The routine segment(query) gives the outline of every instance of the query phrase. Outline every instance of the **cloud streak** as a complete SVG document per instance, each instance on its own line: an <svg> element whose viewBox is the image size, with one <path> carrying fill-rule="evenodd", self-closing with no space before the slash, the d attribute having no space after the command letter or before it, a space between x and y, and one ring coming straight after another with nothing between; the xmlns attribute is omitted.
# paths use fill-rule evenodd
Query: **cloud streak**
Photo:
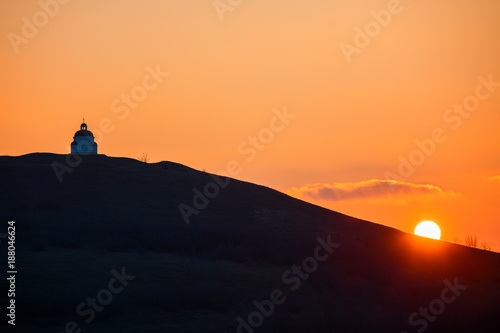
<svg viewBox="0 0 500 333"><path fill-rule="evenodd" d="M425 198L439 198L460 197L460 194L452 191L445 191L439 187L428 184L420 184L391 180L385 180L374 179L370 180L350 183L316 184L306 185L299 188L295 187L284 192L288 195L302 199L324 200L331 201L354 200L403 200Z"/></svg>

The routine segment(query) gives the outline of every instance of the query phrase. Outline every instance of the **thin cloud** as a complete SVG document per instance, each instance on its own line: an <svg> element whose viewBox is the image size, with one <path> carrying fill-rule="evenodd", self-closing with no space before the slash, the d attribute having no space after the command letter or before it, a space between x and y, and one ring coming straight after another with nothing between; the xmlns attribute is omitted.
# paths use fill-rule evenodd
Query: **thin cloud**
<svg viewBox="0 0 500 333"><path fill-rule="evenodd" d="M299 188L295 187L286 191L288 195L303 199L324 200L332 201L377 199L405 201L409 199L428 198L432 197L435 198L460 197L460 194L452 191L445 191L439 187L427 184L419 184L390 180L385 180L374 179L370 180L351 183L317 184L306 185Z"/></svg>
<svg viewBox="0 0 500 333"><path fill-rule="evenodd" d="M500 175L496 175L498 176L494 176L486 178L486 180L491 181L500 181Z"/></svg>

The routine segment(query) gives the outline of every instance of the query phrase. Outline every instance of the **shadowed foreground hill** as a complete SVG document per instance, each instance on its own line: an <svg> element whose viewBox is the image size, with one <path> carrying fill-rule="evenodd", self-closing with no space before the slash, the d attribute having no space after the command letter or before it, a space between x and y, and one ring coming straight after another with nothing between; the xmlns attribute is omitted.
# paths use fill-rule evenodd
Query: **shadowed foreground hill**
<svg viewBox="0 0 500 333"><path fill-rule="evenodd" d="M410 235L387 227L349 217L290 197L268 188L232 179L216 179L229 185L223 188L213 186L216 182L214 176L175 163L165 162L149 164L126 158L113 158L100 155L87 157L69 173L63 173L61 183L53 169L53 162L66 165L66 155L30 154L18 157L0 157L0 233L6 233L8 220L14 220L16 227L16 325L7 327L12 332L364 332L489 332L497 329L500 309L500 255ZM191 223L187 225L179 209L180 203L193 207L194 188L202 191L209 183L209 206L190 216ZM7 245L5 239L0 239L2 269L6 270ZM2 308L6 309L8 284L2 280ZM8 319L3 313L2 328Z"/></svg>

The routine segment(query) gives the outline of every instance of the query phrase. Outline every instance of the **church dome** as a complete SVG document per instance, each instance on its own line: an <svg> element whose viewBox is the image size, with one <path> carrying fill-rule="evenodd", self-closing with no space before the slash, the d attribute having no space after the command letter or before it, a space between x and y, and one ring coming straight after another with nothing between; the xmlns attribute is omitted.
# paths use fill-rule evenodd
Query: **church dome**
<svg viewBox="0 0 500 333"><path fill-rule="evenodd" d="M81 131L77 131L74 136L76 137L81 136L86 136L93 137L93 133L91 131L85 130L79 130Z"/></svg>
<svg viewBox="0 0 500 333"><path fill-rule="evenodd" d="M80 130L76 132L74 136L76 137L80 136L84 136L93 137L93 133L92 132L87 130L87 125L84 121L81 125L81 129Z"/></svg>

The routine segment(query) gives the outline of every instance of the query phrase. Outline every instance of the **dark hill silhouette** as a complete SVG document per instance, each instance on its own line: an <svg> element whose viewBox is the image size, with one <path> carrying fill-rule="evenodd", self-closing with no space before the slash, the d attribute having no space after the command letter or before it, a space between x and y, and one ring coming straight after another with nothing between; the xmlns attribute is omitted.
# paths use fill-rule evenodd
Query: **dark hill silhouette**
<svg viewBox="0 0 500 333"><path fill-rule="evenodd" d="M357 219L295 199L272 189L233 179L215 198L186 224L179 210L179 204L192 205L194 187L203 191L206 184L214 181L213 176L176 163L164 162L147 164L133 159L108 157L103 155L88 156L59 182L52 166L54 162L66 165L66 155L46 154L30 154L17 157L0 156L0 233L6 233L8 220L16 220L17 274L16 289L16 326L7 328L14 332L60 332L81 330L87 332L238 332L272 332L489 332L497 329L500 306L500 254L423 238L380 225ZM110 279L123 268L134 278L92 317L76 313L77 306L108 288ZM296 266L309 265L318 246L318 238L340 244L329 254L322 248L323 261L316 260L317 267L309 266L310 274L305 278L283 274ZM282 303L266 309L265 305L274 289L283 291ZM255 329L248 324L248 315L257 309L255 302L264 306L261 325L254 315ZM6 240L0 239L2 267L6 267ZM4 278L2 293L9 288ZM430 307L430 313L418 313ZM449 284L459 286L451 290Z"/></svg>

